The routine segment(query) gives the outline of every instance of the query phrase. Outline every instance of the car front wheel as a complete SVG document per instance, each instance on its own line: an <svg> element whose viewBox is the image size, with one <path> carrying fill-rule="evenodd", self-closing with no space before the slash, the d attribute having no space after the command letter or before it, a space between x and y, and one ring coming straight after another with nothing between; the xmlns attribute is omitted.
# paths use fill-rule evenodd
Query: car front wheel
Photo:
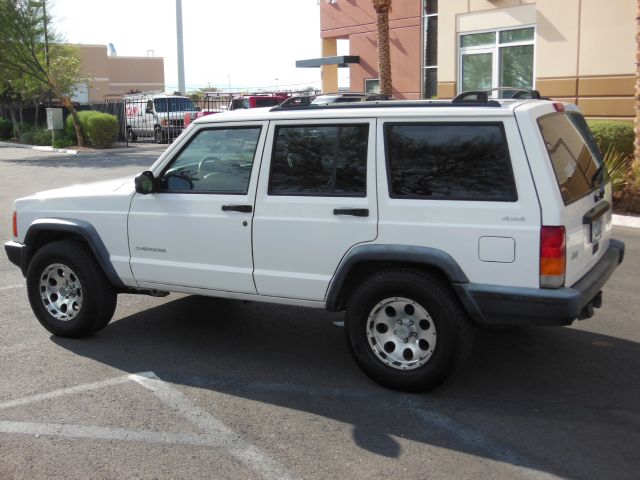
<svg viewBox="0 0 640 480"><path fill-rule="evenodd" d="M106 326L109 322L115 310L117 296L86 244L75 241L56 241L44 246L37 251L30 263L27 273L27 287L29 300L33 311L40 323L50 332L56 335L68 337L86 337Z"/></svg>

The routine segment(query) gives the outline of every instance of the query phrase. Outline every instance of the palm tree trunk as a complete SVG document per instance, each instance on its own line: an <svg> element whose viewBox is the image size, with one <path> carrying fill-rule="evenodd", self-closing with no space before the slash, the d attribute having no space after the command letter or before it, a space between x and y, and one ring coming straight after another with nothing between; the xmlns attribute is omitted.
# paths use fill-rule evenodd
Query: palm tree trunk
<svg viewBox="0 0 640 480"><path fill-rule="evenodd" d="M635 135L634 152L635 162L640 163L640 0L638 0L637 3L636 26L636 71L635 106L636 117L635 120ZM640 181L640 179L636 179L636 181Z"/></svg>
<svg viewBox="0 0 640 480"><path fill-rule="evenodd" d="M391 59L390 54L389 27L389 13L391 9L391 0L372 0L377 17L377 39L378 61L378 67L380 83L380 93L391 97L392 93Z"/></svg>

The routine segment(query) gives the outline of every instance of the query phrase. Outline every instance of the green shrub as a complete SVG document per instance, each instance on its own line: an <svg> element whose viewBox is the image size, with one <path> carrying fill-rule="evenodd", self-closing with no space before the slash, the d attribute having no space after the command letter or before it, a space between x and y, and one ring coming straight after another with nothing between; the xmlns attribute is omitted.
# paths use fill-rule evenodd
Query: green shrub
<svg viewBox="0 0 640 480"><path fill-rule="evenodd" d="M608 120L589 120L588 123L600 150L604 154L612 149L626 157L633 154L634 146L634 126L631 122Z"/></svg>
<svg viewBox="0 0 640 480"><path fill-rule="evenodd" d="M66 138L58 139L56 138L53 143L53 147L56 148L66 148L74 145L75 143L74 141L70 139L65 137Z"/></svg>
<svg viewBox="0 0 640 480"><path fill-rule="evenodd" d="M51 131L44 128L38 127L31 125L24 125L19 138L20 143L29 145L46 146L50 146L52 142L52 135Z"/></svg>
<svg viewBox="0 0 640 480"><path fill-rule="evenodd" d="M88 118L85 128L88 140L95 148L108 148L114 143L117 138L118 132L118 124L116 116L110 114L95 112L99 115L93 115Z"/></svg>
<svg viewBox="0 0 640 480"><path fill-rule="evenodd" d="M2 118L0 118L0 140L4 140L9 139L12 137L13 131L13 127L12 122L6 119Z"/></svg>
<svg viewBox="0 0 640 480"><path fill-rule="evenodd" d="M111 146L117 138L118 132L118 126L117 117L110 114L94 111L79 111L78 116L82 130L88 143L97 148L107 148ZM65 120L65 138L77 142L76 134L71 114Z"/></svg>

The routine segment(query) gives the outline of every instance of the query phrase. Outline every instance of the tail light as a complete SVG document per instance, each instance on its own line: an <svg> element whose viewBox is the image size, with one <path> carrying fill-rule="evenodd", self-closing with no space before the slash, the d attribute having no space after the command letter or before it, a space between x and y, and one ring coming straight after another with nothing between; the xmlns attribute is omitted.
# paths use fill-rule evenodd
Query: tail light
<svg viewBox="0 0 640 480"><path fill-rule="evenodd" d="M564 285L566 266L566 235L564 226L542 226L541 230L540 253L540 287L545 288L558 288Z"/></svg>
<svg viewBox="0 0 640 480"><path fill-rule="evenodd" d="M12 225L13 237L16 238L18 237L17 218L17 211L14 211L12 217Z"/></svg>

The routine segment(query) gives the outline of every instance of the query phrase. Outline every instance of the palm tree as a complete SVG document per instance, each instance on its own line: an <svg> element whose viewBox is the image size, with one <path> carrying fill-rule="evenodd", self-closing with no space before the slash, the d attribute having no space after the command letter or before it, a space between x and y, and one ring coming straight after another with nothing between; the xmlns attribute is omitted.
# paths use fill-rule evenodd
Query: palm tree
<svg viewBox="0 0 640 480"><path fill-rule="evenodd" d="M636 81L635 104L636 115L635 124L635 149L634 154L636 165L640 164L640 0L638 0L637 3L636 26Z"/></svg>
<svg viewBox="0 0 640 480"><path fill-rule="evenodd" d="M372 0L377 17L377 38L378 60L378 67L380 83L380 94L391 96L392 92L391 64L389 34L389 13L391 9L392 0Z"/></svg>

